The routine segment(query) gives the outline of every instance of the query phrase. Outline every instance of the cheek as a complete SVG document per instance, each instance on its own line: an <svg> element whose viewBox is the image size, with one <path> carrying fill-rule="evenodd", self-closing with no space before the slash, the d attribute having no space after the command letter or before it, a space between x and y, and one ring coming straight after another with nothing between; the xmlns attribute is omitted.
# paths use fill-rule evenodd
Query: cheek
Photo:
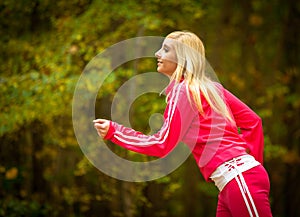
<svg viewBox="0 0 300 217"><path fill-rule="evenodd" d="M163 68L165 72L166 73L170 75L173 74L174 70L175 71L177 67L177 63L168 61L166 62L165 63Z"/></svg>
<svg viewBox="0 0 300 217"><path fill-rule="evenodd" d="M170 62L169 69L170 67L170 71L174 72L177 67L177 64L173 62Z"/></svg>
<svg viewBox="0 0 300 217"><path fill-rule="evenodd" d="M177 67L177 63L175 62L168 62L168 68L175 70Z"/></svg>

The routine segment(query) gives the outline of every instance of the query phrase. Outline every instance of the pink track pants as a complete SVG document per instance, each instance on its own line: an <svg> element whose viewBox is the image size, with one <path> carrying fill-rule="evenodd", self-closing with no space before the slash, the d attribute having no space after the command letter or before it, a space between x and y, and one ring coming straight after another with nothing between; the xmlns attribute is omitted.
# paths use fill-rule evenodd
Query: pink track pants
<svg viewBox="0 0 300 217"><path fill-rule="evenodd" d="M268 175L265 169L262 165L260 165L253 168L242 173L244 179L249 191L245 189L243 194L240 189L241 177L237 177L238 180L234 179L229 182L219 194L219 197L216 217L257 217L257 216L264 217L270 217L272 216L269 199L270 184Z"/></svg>

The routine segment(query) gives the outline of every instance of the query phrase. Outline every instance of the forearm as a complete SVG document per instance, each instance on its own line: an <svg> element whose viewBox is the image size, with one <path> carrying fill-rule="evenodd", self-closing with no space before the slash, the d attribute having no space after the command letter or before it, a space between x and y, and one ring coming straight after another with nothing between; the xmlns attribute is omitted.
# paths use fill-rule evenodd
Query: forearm
<svg viewBox="0 0 300 217"><path fill-rule="evenodd" d="M170 136L169 130L166 126L162 128L159 132L153 135L146 135L140 132L130 128L125 127L117 123L111 121L110 124L109 130L105 138L120 146L132 151L151 156L162 157L168 154L174 147L178 142L179 137Z"/></svg>

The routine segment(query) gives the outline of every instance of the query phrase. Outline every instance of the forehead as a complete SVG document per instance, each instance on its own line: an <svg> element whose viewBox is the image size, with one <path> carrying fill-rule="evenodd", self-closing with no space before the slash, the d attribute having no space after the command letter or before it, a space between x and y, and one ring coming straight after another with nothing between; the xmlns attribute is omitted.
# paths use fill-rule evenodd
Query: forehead
<svg viewBox="0 0 300 217"><path fill-rule="evenodd" d="M170 38L165 38L165 40L163 42L162 46L173 47L175 43L175 40Z"/></svg>

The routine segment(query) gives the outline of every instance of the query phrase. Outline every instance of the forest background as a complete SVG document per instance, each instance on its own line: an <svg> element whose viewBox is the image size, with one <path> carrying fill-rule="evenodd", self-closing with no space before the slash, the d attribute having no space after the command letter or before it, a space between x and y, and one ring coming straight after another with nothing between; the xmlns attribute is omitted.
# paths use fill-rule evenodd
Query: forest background
<svg viewBox="0 0 300 217"><path fill-rule="evenodd" d="M199 35L205 43L207 59L215 70L221 83L247 104L262 117L265 137L265 166L270 175L271 187L271 205L275 217L293 217L300 216L300 156L299 139L300 135L299 120L300 97L299 88L299 54L300 2L292 0L250 0L246 1L224 0L216 1L202 0L198 1L186 0L177 1L169 0L131 0L127 1L97 0L52 1L48 0L1 0L0 5L0 145L0 216L48 216L163 217L215 216L216 203L218 191L212 183L205 183L192 157L188 158L177 170L165 177L153 181L136 183L123 181L112 178L97 170L87 159L82 152L75 137L72 124L72 99L76 84L86 64L97 54L116 43L137 36L165 36L173 30L189 30ZM97 100L97 115L108 118L110 112L110 104L114 93L120 85L134 75L147 71L155 71L156 63L154 59L126 64L118 68L117 72L105 82L105 87ZM164 99L157 95L149 95L137 99L132 109L135 118L131 118L134 126L145 132L149 131L148 118L152 112L163 111ZM115 152L124 157L128 156L128 151L112 146Z"/></svg>

